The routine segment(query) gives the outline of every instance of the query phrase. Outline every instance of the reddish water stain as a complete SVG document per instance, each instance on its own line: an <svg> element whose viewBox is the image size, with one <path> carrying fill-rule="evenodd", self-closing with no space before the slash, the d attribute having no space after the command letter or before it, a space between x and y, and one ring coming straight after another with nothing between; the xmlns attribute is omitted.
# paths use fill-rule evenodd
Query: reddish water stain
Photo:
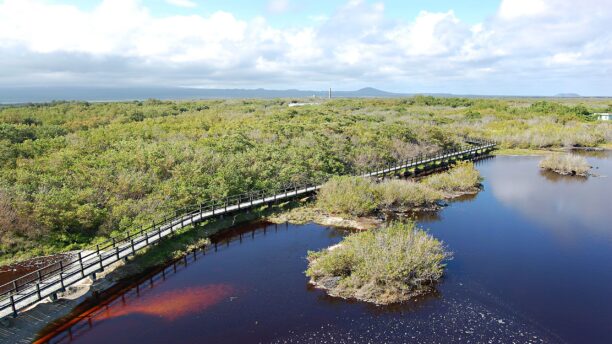
<svg viewBox="0 0 612 344"><path fill-rule="evenodd" d="M221 302L234 294L235 288L230 285L224 284L212 284L214 285L198 286L175 290L162 292L151 296L147 296L134 300L126 305L116 304L104 313L98 320L115 318L137 314L153 316L169 321L174 321L188 315L203 311Z"/></svg>

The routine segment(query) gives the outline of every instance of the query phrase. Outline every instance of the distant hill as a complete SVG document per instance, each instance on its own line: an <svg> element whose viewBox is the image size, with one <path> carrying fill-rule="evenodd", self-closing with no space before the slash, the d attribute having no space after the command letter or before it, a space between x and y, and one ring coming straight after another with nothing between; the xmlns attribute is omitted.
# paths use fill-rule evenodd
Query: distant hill
<svg viewBox="0 0 612 344"><path fill-rule="evenodd" d="M165 100L172 99L211 99L234 98L303 98L315 96L322 98L328 98L328 90L299 90L293 89L287 90L249 89L212 89L190 88L55 88L31 87L33 88L0 88L0 102L5 104L50 102L55 100L78 101L118 101L143 100L152 98ZM345 98L366 97L388 97L409 96L406 94L392 93L369 87L354 91L332 91L332 96Z"/></svg>
<svg viewBox="0 0 612 344"><path fill-rule="evenodd" d="M328 98L328 90L300 90L296 89L280 90L272 90L260 88L256 89L214 89L192 88L151 87L147 88L112 88L76 87L39 87L5 88L0 87L0 104L44 103L54 101L124 101L153 99L168 100L214 99L230 99L251 98L260 99L283 98L306 98L314 96L321 98ZM507 96L479 95L440 93L397 93L389 92L370 87L352 91L338 91L332 90L332 98L381 98L404 97L419 95L441 97L494 98L521 98L517 96ZM581 97L580 95L572 93L562 93L554 97ZM545 98L549 97L527 96L528 97Z"/></svg>

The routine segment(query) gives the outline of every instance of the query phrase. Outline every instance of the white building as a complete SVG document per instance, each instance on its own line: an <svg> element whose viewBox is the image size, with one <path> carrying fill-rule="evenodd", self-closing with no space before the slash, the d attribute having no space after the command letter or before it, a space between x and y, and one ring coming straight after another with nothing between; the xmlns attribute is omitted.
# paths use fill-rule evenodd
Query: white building
<svg viewBox="0 0 612 344"><path fill-rule="evenodd" d="M607 121L608 120L612 120L612 113L594 113L593 115L599 120L603 120Z"/></svg>

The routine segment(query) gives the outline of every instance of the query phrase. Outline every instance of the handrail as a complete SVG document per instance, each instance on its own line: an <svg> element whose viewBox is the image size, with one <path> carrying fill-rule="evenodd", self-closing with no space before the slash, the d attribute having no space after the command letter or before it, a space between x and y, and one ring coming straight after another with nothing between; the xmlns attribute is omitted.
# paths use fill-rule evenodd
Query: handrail
<svg viewBox="0 0 612 344"><path fill-rule="evenodd" d="M212 199L206 202L176 210L174 215L164 215L159 222L153 221L150 226L127 230L125 234L115 235L104 241L91 246L77 253L76 258L66 263L62 262L51 264L13 280L0 286L0 312L10 306L16 315L15 304L35 294L41 299L46 289L61 283L61 288L65 288L64 282L78 275L85 277L84 272L93 268L98 265L104 269L106 259L116 261L131 254L155 241L189 224L201 221L206 218L271 202L281 199L286 199L318 190L319 184L306 183L302 184L291 184L278 191L274 190L256 190L246 193L229 196L223 199ZM466 142L472 143L476 146L447 150L434 154L419 155L408 159L385 163L365 172L359 172L355 175L367 177L382 175L404 169L434 162L469 153L475 154L479 151L495 147L495 143L491 141L478 139L466 138ZM11 299L8 304L3 304L7 299ZM26 294L19 293L26 290Z"/></svg>

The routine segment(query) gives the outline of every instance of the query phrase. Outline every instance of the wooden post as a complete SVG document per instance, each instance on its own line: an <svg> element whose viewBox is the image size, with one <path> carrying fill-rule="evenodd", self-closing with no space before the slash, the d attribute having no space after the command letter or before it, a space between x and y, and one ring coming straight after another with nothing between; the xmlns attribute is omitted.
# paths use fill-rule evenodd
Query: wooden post
<svg viewBox="0 0 612 344"><path fill-rule="evenodd" d="M79 259L80 269L82 277L84 277L84 269L82 259L81 251L79 251L78 255Z"/></svg>
<svg viewBox="0 0 612 344"><path fill-rule="evenodd" d="M65 291L65 286L63 278L63 273L64 272L60 271L60 279L61 289L60 289L62 292Z"/></svg>
<svg viewBox="0 0 612 344"><path fill-rule="evenodd" d="M18 315L17 310L16 311L14 296L12 295L10 296L10 300L13 316L15 319Z"/></svg>

